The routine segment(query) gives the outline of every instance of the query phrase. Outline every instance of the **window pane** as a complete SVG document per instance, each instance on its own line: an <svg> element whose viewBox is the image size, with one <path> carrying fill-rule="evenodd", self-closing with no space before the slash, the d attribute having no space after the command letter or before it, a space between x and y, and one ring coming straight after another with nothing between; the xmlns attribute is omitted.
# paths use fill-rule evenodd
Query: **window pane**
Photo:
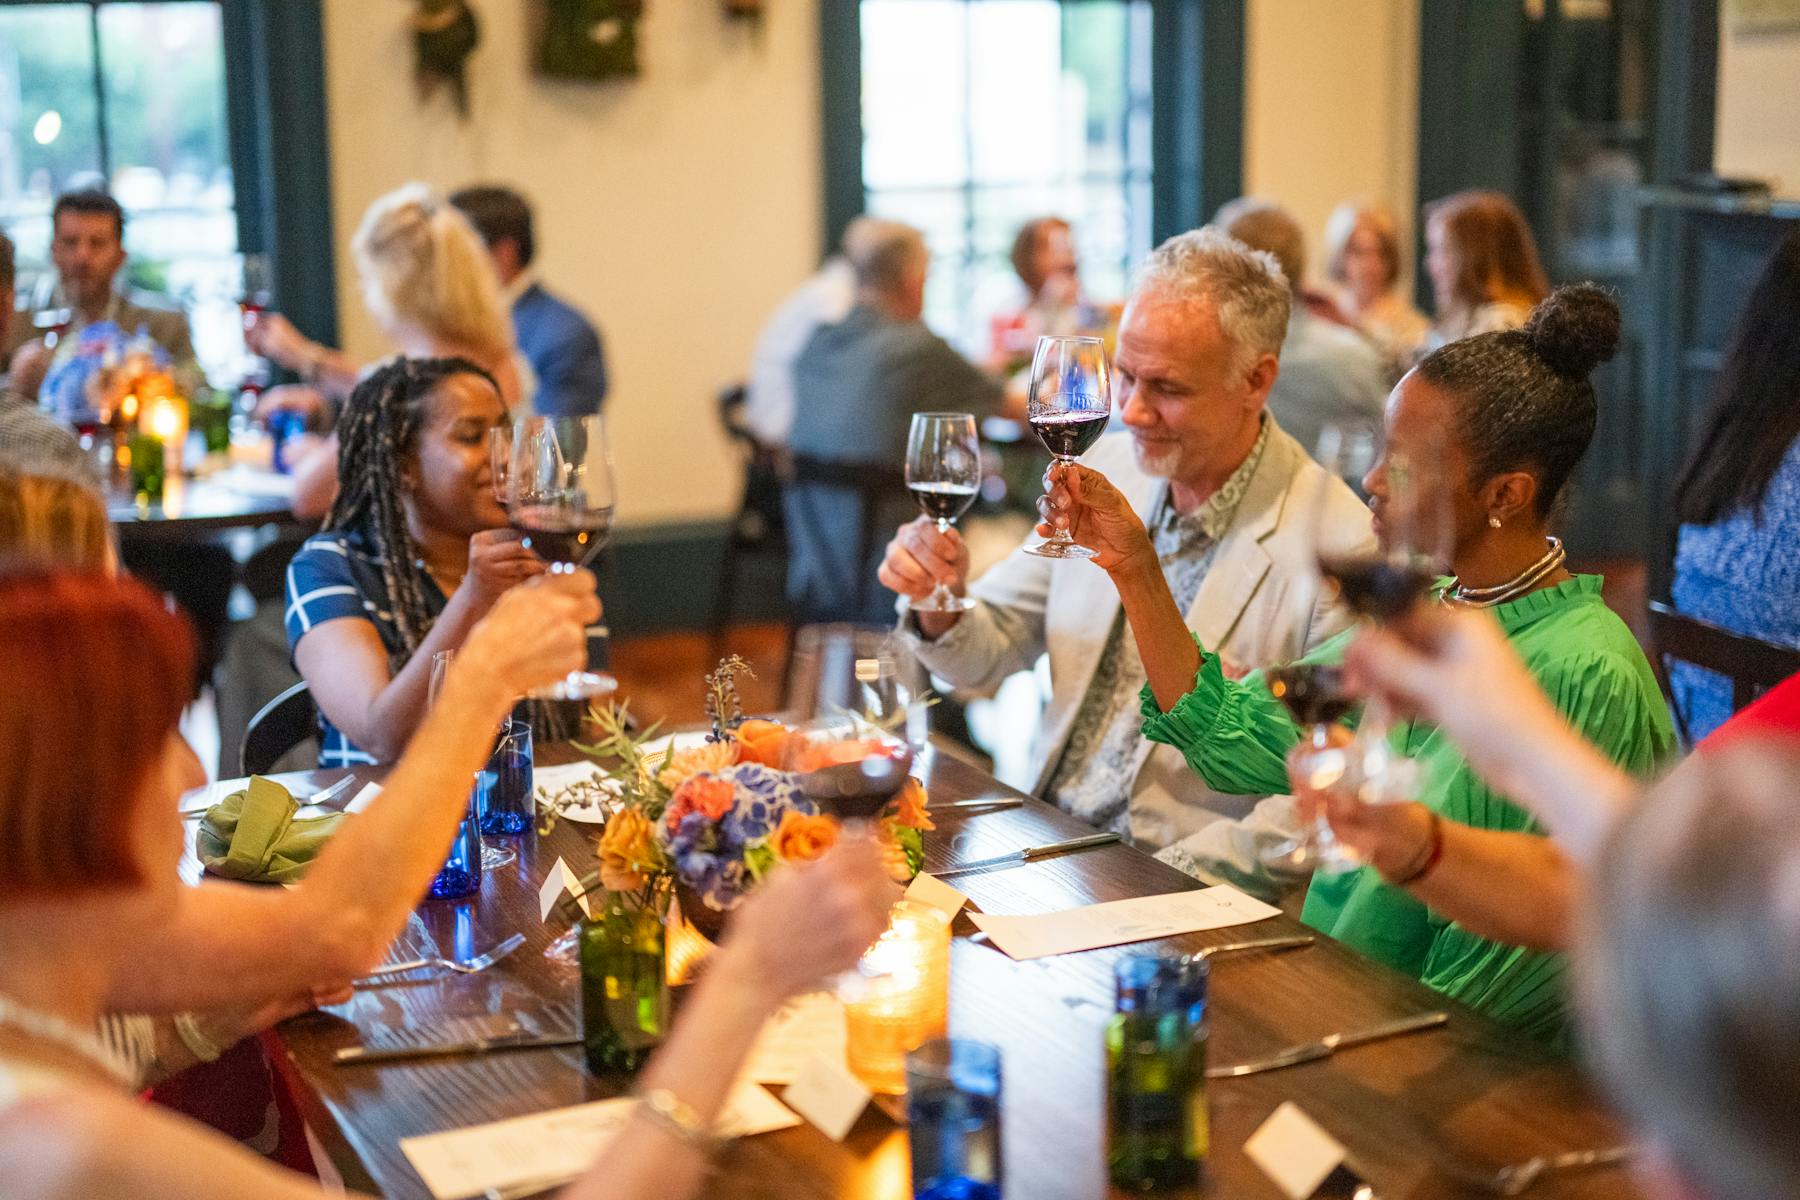
<svg viewBox="0 0 1800 1200"><path fill-rule="evenodd" d="M1132 263L1150 247L1150 3L1142 0L862 0L864 169L867 211L913 223L925 230L935 255L927 295L926 320L972 355L986 356L992 317L1017 310L1025 296L1008 260L1015 233L1026 220L1054 213L1074 224L1086 292L1099 302L1121 299Z"/></svg>
<svg viewBox="0 0 1800 1200"><path fill-rule="evenodd" d="M864 177L867 188L955 185L967 178L966 0L865 0L862 5Z"/></svg>
<svg viewBox="0 0 1800 1200"><path fill-rule="evenodd" d="M100 48L104 75L113 192L128 212L129 285L163 294L188 309L198 355L208 374L223 382L233 359L242 354L241 326L235 304L239 281L233 183L227 140L220 6L201 0L169 3L109 3L100 8Z"/></svg>
<svg viewBox="0 0 1800 1200"><path fill-rule="evenodd" d="M102 170L94 83L90 8L76 3L23 6L0 6L0 218L18 246L21 296L27 296L48 262L48 213L57 193L84 175Z"/></svg>

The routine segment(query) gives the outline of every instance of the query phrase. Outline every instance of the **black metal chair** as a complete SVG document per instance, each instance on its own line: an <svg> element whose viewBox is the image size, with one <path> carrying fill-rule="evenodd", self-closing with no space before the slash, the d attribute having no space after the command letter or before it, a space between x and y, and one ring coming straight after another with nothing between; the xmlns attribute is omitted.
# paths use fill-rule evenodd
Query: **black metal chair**
<svg viewBox="0 0 1800 1200"><path fill-rule="evenodd" d="M1743 709L1763 693L1800 671L1800 651L1732 632L1714 624L1680 613L1665 603L1652 601L1648 606L1649 629L1654 650L1652 660L1683 743L1692 745L1688 722L1669 682L1668 661L1679 660L1730 679L1733 711Z"/></svg>
<svg viewBox="0 0 1800 1200"><path fill-rule="evenodd" d="M724 639L734 611L734 597L744 558L759 554L779 555L785 562L787 546L782 496L782 450L759 440L743 420L748 390L740 382L722 390L718 398L719 417L725 432L743 464L745 473L740 505L728 529L722 553L710 626L715 658L724 654Z"/></svg>
<svg viewBox="0 0 1800 1200"><path fill-rule="evenodd" d="M882 623L892 619L892 610L883 604L879 612L873 607L877 593L882 591L874 569L874 552L886 532L882 516L893 516L899 503L910 509L902 470L873 464L828 461L793 455L787 482L787 507L790 541L798 545L802 540L823 565L827 592L788 596L796 624L845 621ZM838 522L846 508L854 508L856 536L845 544Z"/></svg>
<svg viewBox="0 0 1800 1200"><path fill-rule="evenodd" d="M306 682L301 681L274 698L251 718L239 747L239 775L266 774L285 754L318 735L317 708Z"/></svg>

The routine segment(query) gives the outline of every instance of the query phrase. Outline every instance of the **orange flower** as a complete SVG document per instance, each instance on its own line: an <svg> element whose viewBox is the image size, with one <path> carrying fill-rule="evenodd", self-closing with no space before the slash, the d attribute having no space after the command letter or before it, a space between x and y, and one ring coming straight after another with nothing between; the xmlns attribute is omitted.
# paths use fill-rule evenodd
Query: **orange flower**
<svg viewBox="0 0 1800 1200"><path fill-rule="evenodd" d="M779 722L757 719L743 721L733 732L739 751L739 761L752 762L778 770L785 768L784 761L790 730Z"/></svg>
<svg viewBox="0 0 1800 1200"><path fill-rule="evenodd" d="M835 844L839 831L837 823L829 816L804 814L790 809L784 814L780 824L770 838L770 847L780 860L792 862L817 860Z"/></svg>
<svg viewBox="0 0 1800 1200"><path fill-rule="evenodd" d="M598 853L602 886L612 891L636 891L646 884L645 871L654 869L651 821L638 809L626 808L618 811L608 820L599 843Z"/></svg>
<svg viewBox="0 0 1800 1200"><path fill-rule="evenodd" d="M707 775L698 775L684 783L676 790L668 807L666 818L667 828L672 831L678 828L683 817L693 812L699 812L711 821L719 821L730 812L734 804L735 790L732 782Z"/></svg>
<svg viewBox="0 0 1800 1200"><path fill-rule="evenodd" d="M710 742L674 753L667 758L666 763L657 774L658 781L672 792L697 774L716 771L737 763L739 748L735 742Z"/></svg>
<svg viewBox="0 0 1800 1200"><path fill-rule="evenodd" d="M928 814L928 796L924 786L917 778L909 777L898 794L896 819L900 825L924 831L934 830L935 826Z"/></svg>

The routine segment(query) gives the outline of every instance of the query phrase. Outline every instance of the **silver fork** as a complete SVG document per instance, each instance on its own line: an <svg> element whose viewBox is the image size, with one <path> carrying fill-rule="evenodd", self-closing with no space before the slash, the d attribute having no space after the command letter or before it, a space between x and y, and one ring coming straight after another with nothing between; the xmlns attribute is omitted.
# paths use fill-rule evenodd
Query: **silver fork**
<svg viewBox="0 0 1800 1200"><path fill-rule="evenodd" d="M1521 1195L1548 1172L1595 1168L1616 1165L1629 1159L1636 1148L1625 1145L1592 1150L1574 1151L1553 1155L1540 1155L1516 1164L1510 1164L1500 1168L1484 1181L1483 1186L1498 1196L1513 1197Z"/></svg>
<svg viewBox="0 0 1800 1200"><path fill-rule="evenodd" d="M357 980L359 986L419 969L445 969L462 974L472 974L484 971L512 953L526 942L523 934L514 934L483 954L465 961L438 957L427 957L386 965Z"/></svg>

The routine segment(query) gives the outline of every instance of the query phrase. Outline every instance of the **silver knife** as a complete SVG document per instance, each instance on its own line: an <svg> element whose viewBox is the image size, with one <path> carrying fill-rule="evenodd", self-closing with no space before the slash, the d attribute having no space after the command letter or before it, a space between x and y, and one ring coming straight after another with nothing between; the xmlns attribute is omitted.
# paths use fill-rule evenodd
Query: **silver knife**
<svg viewBox="0 0 1800 1200"><path fill-rule="evenodd" d="M1020 807L1024 803L1023 799L1008 797L985 797L930 804L928 811L933 812L974 809L987 810L1002 810Z"/></svg>
<svg viewBox="0 0 1800 1200"><path fill-rule="evenodd" d="M1447 1022L1449 1015L1441 1010L1415 1015L1350 1033L1335 1033L1314 1041L1291 1047L1267 1058L1227 1067L1209 1068L1206 1073L1207 1078L1231 1078L1280 1069L1328 1057L1340 1049L1441 1026Z"/></svg>
<svg viewBox="0 0 1800 1200"><path fill-rule="evenodd" d="M335 1052L334 1061L339 1064L362 1064L523 1049L566 1047L582 1045L582 1039L579 1035L569 1034L547 1036L521 1033L451 1042L429 1043L413 1046L370 1047L360 1046L342 1048Z"/></svg>
<svg viewBox="0 0 1800 1200"><path fill-rule="evenodd" d="M1109 832L1039 846L1029 847L991 858L954 865L944 869L930 872L936 877L943 878L997 867L1016 865L1042 858L1094 848L1120 842L1120 834Z"/></svg>

